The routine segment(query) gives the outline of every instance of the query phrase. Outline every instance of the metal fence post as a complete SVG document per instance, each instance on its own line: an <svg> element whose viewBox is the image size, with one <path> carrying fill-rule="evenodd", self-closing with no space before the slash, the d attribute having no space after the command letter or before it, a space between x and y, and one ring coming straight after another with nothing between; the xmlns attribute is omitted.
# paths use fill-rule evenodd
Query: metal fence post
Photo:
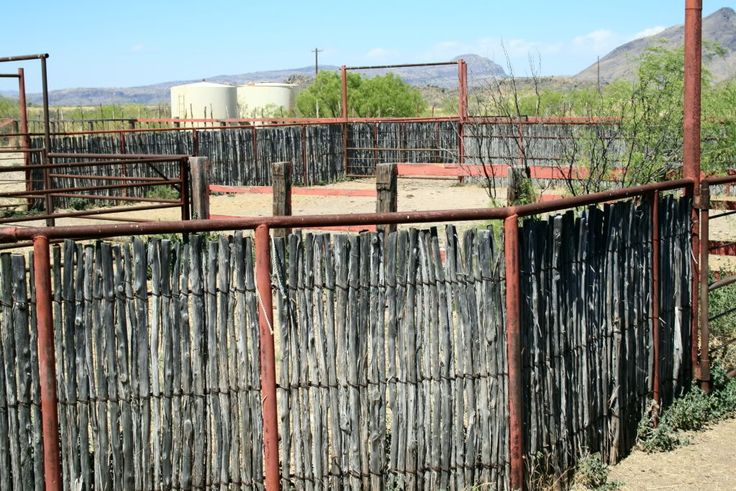
<svg viewBox="0 0 736 491"><path fill-rule="evenodd" d="M273 315L271 281L270 237L268 224L261 224L256 229L255 236L257 293L259 305L258 312L260 339L259 347L262 406L264 454L265 488L270 491L280 489L278 435L275 365L275 356L273 330Z"/></svg>
<svg viewBox="0 0 736 491"><path fill-rule="evenodd" d="M653 377L652 386L653 398L659 408L661 404L660 342L660 245L659 222L659 191L654 190L651 194L651 232L652 254L652 278L651 293L652 331Z"/></svg>
<svg viewBox="0 0 736 491"><path fill-rule="evenodd" d="M47 236L35 236L33 240L34 252L34 283L36 291L37 338L43 441L44 474L45 486L46 491L61 490L61 478L57 406L55 361L50 272L50 263L49 242Z"/></svg>
<svg viewBox="0 0 736 491"><path fill-rule="evenodd" d="M709 254L709 219L710 197L709 185L706 180L701 183L699 212L700 216L700 268L699 272L700 322L700 379L702 391L709 394L711 390L709 350Z"/></svg>
<svg viewBox="0 0 736 491"><path fill-rule="evenodd" d="M505 265L506 317L505 321L506 333L508 373L508 395L510 463L511 469L510 482L512 490L524 489L523 432L523 408L522 387L523 389L521 356L519 260L518 254L519 242L518 215L511 215L504 220L504 247Z"/></svg>

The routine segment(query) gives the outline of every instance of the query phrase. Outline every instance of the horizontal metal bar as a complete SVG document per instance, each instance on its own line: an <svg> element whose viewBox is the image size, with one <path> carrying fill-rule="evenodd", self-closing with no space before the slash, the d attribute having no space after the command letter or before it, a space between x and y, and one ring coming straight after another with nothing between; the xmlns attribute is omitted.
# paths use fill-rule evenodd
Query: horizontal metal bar
<svg viewBox="0 0 736 491"><path fill-rule="evenodd" d="M710 216L709 219L714 219L719 218L730 215L735 214L736 214L736 210L733 210L725 212Z"/></svg>
<svg viewBox="0 0 736 491"><path fill-rule="evenodd" d="M123 160L145 160L150 161L154 160L169 161L174 161L188 159L189 155L175 154L170 155L162 154L116 154L94 153L61 153L53 152L48 154L49 158L69 158L92 159L108 159L113 158Z"/></svg>
<svg viewBox="0 0 736 491"><path fill-rule="evenodd" d="M350 66L344 68L347 70L359 70L378 69L401 68L421 67L438 66L447 66L456 65L460 62L459 61L437 62L423 63L405 64L383 65L361 66Z"/></svg>
<svg viewBox="0 0 736 491"><path fill-rule="evenodd" d="M20 78L20 77L17 73L15 74L9 73L11 74L4 74L0 73L0 78Z"/></svg>
<svg viewBox="0 0 736 491"><path fill-rule="evenodd" d="M362 225L419 223L503 219L511 215L525 216L611 201L644 194L654 190L672 190L692 187L692 179L682 179L675 181L667 181L546 202L513 207L383 213L347 214L234 218L225 220L202 220L155 222L135 224L22 228L12 227L0 228L0 242L24 240L40 235L50 238L65 238L69 237L90 238L98 238L144 234L171 233L182 233L244 229L253 229L260 225L267 225L271 228L299 228L323 226Z"/></svg>
<svg viewBox="0 0 736 491"><path fill-rule="evenodd" d="M0 198L23 197L40 197L48 194L56 196L63 196L57 193L75 193L81 191L96 191L101 190L124 189L134 187L150 187L160 185L169 185L181 183L181 180L164 181L159 179L158 181L138 183L134 185L130 184L119 184L96 186L87 186L63 188L57 188L14 192L0 193ZM124 178L116 178L120 180L127 180Z"/></svg>
<svg viewBox="0 0 736 491"><path fill-rule="evenodd" d="M181 204L181 200L177 199L167 199L143 197L110 196L88 194L68 193L49 193L50 196L54 197L73 198L77 198L89 200L110 201L133 202L149 202L162 203Z"/></svg>
<svg viewBox="0 0 736 491"><path fill-rule="evenodd" d="M0 153L6 154L19 153L40 153L45 150L42 148L23 149L21 148L14 148L12 149L4 148L0 149ZM6 136L15 136L13 135L3 135ZM21 134L16 136L22 136Z"/></svg>
<svg viewBox="0 0 736 491"><path fill-rule="evenodd" d="M54 178L65 178L89 180L109 180L136 182L152 182L163 185L170 184L176 184L181 183L181 179L163 179L159 177L138 177L116 176L86 175L57 173L49 173L49 177Z"/></svg>
<svg viewBox="0 0 736 491"><path fill-rule="evenodd" d="M176 204L164 204L127 207L113 207L94 210L88 210L38 215L30 215L19 217L0 218L0 224L7 223L41 220L48 218L60 218L83 217L123 212L142 211L169 208L177 208L182 205L178 203ZM17 229L26 231L42 229L46 227L17 227ZM76 226L65 226L63 227L49 227L50 229L57 228L70 229ZM69 236L65 238L77 237L81 239L86 237L80 236ZM29 235L24 239L32 239L34 235ZM62 235L58 235L57 238L62 238ZM152 224L158 222L148 222ZM38 236L43 234L34 234ZM0 228L0 231L4 229Z"/></svg>
<svg viewBox="0 0 736 491"><path fill-rule="evenodd" d="M127 160L123 160L79 162L59 163L44 164L25 166L26 165L16 166L10 166L0 167L0 173L5 173L38 169L58 169L84 167L98 167L118 165L128 165L171 162L175 162L179 159L143 159L133 161Z"/></svg>
<svg viewBox="0 0 736 491"><path fill-rule="evenodd" d="M41 59L45 59L49 57L49 54L45 53L43 54L39 54L25 55L6 57L0 57L0 62L12 62L32 60Z"/></svg>
<svg viewBox="0 0 736 491"><path fill-rule="evenodd" d="M730 276L716 281L709 285L709 289L710 291L727 286L731 284L736 283L736 275L732 276Z"/></svg>
<svg viewBox="0 0 736 491"><path fill-rule="evenodd" d="M705 178L704 180L707 184L711 186L715 185L724 184L736 183L736 175L729 175L725 176L713 176Z"/></svg>

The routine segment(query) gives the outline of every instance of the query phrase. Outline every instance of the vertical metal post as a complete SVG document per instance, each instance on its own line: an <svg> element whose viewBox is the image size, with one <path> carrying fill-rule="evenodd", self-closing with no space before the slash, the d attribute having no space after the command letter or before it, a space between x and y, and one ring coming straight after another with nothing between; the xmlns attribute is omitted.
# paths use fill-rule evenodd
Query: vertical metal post
<svg viewBox="0 0 736 491"><path fill-rule="evenodd" d="M348 96L347 92L348 88L347 83L347 70L345 65L342 65L340 69L341 85L341 116L343 120L347 121L349 112L348 111Z"/></svg>
<svg viewBox="0 0 736 491"><path fill-rule="evenodd" d="M692 291L691 306L691 361L694 377L699 377L698 370L698 331L699 309L698 300L699 262L696 255L700 249L700 242L701 238L698 209L700 205L700 132L701 102L701 69L702 47L702 0L686 0L684 50L684 106L683 123L684 127L683 154L683 177L693 179L692 195L694 207L692 211L692 228L691 232L693 257L692 264L693 275L691 286Z"/></svg>
<svg viewBox="0 0 736 491"><path fill-rule="evenodd" d="M280 489L277 409L276 392L275 359L273 328L273 315L271 281L271 267L269 225L262 224L257 227L255 233L257 294L259 303L258 314L260 338L259 348L260 362L260 377L262 398L265 486L266 490L271 491Z"/></svg>
<svg viewBox="0 0 736 491"><path fill-rule="evenodd" d="M341 85L341 116L343 120L342 129L343 153L343 164L346 175L350 175L348 148L348 114L347 73L346 66L342 65L340 69Z"/></svg>
<svg viewBox="0 0 736 491"><path fill-rule="evenodd" d="M32 192L32 183L31 181L32 175L30 167L31 163L30 153L28 151L30 148L30 140L28 128L27 107L24 72L24 68L18 68L19 92L19 132L21 136L20 140L23 153L24 164L27 169L25 172L25 184L26 192ZM27 204L29 208L33 205L33 198L27 198Z"/></svg>
<svg viewBox="0 0 736 491"><path fill-rule="evenodd" d="M49 118L49 105L46 55L40 58L41 63L42 79L43 110L44 124L44 141L43 164L51 164L48 155L51 150L50 123ZM46 192L44 200L45 208L45 212L48 216L54 212L53 204L53 198L50 192ZM45 190L50 191L51 187L51 181L49 177L49 169L45 167L43 170L43 182ZM55 219L49 216L46 220L46 226L55 226Z"/></svg>
<svg viewBox="0 0 736 491"><path fill-rule="evenodd" d="M511 469L510 482L512 490L524 489L523 432L523 412L521 350L519 260L518 254L519 238L518 215L513 215L506 218L504 222L505 289L506 293L506 317L505 321L506 333L508 373L508 402L509 424L510 462Z"/></svg>
<svg viewBox="0 0 736 491"><path fill-rule="evenodd" d="M34 255L34 282L36 294L37 337L43 442L44 473L45 489L49 491L61 490L60 455L58 441L58 425L54 341L50 272L50 258L48 237L36 235L33 239Z"/></svg>
<svg viewBox="0 0 736 491"><path fill-rule="evenodd" d="M186 221L191 219L191 215L190 183L189 158L185 157L180 159L179 163L180 175L180 191L181 213L181 220Z"/></svg>
<svg viewBox="0 0 736 491"><path fill-rule="evenodd" d="M653 398L656 403L658 408L661 406L661 398L660 394L661 386L660 351L660 245L659 222L659 191L654 190L650 195L651 209L651 216L652 278L651 293L652 331L653 379L652 384Z"/></svg>
<svg viewBox="0 0 736 491"><path fill-rule="evenodd" d="M458 163L462 164L465 160L465 151L464 126L467 115L467 67L463 59L458 60Z"/></svg>
<svg viewBox="0 0 736 491"><path fill-rule="evenodd" d="M700 200L700 225L701 229L700 240L700 269L699 273L700 321L700 377L701 387L704 392L710 393L711 389L709 350L709 241L709 207L710 195L708 182L706 181L701 183Z"/></svg>
<svg viewBox="0 0 736 491"><path fill-rule="evenodd" d="M122 130L119 133L119 146L121 154L127 154L127 148L125 134ZM127 178L127 166L124 162L120 164L121 176L123 179ZM123 188L121 195L127 197L128 195L128 188Z"/></svg>

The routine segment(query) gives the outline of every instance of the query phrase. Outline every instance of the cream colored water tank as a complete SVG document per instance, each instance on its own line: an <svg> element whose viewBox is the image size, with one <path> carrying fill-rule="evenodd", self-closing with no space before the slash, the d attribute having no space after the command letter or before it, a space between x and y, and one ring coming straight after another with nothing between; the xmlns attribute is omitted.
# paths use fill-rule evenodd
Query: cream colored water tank
<svg viewBox="0 0 736 491"><path fill-rule="evenodd" d="M245 118L276 117L287 116L295 108L296 90L296 85L284 83L261 82L252 84L242 85L237 87L237 97L240 117Z"/></svg>
<svg viewBox="0 0 736 491"><path fill-rule="evenodd" d="M195 83L181 85L172 87L170 92L171 98L171 117L182 119L206 119L221 120L238 117L237 102L237 90L235 86L202 81ZM189 123L184 126L204 126L204 123Z"/></svg>

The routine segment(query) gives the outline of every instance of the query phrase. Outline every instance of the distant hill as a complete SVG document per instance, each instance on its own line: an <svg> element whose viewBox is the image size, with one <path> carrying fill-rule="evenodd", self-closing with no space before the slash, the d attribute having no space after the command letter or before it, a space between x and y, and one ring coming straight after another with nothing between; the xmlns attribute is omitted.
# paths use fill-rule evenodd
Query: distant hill
<svg viewBox="0 0 736 491"><path fill-rule="evenodd" d="M127 103L156 104L169 102L169 90L173 85L195 82L200 80L183 80L136 87L120 88L74 88L50 91L49 96L50 104L58 106L83 106L105 104L123 104ZM208 81L235 85L261 81L280 82L291 81L301 85L308 83L314 77L314 67L303 67L299 68L256 72L233 75L221 75L206 77ZM453 66L440 66L438 67L421 67L390 70L408 83L417 86L434 86L444 88L455 88L457 84L457 68ZM495 77L505 77L504 69L491 60L478 55L468 54L457 57L452 61L462 58L468 63L469 84L481 84ZM364 76L373 76L382 75L390 71L383 69L359 71ZM328 65L320 66L320 71L336 71L340 67ZM41 94L31 94L29 98L30 102L41 103Z"/></svg>
<svg viewBox="0 0 736 491"><path fill-rule="evenodd" d="M618 47L600 59L600 73L601 81L606 83L619 79L634 79L638 65L638 60L645 50L651 47L660 45L669 48L682 47L684 42L684 28L681 24L668 28L656 35L633 40ZM730 8L722 8L703 19L703 40L715 43L724 49L726 55L715 57L704 57L704 64L711 74L714 81L718 82L736 77L736 12ZM574 77L577 81L593 82L597 80L597 64L594 63Z"/></svg>

